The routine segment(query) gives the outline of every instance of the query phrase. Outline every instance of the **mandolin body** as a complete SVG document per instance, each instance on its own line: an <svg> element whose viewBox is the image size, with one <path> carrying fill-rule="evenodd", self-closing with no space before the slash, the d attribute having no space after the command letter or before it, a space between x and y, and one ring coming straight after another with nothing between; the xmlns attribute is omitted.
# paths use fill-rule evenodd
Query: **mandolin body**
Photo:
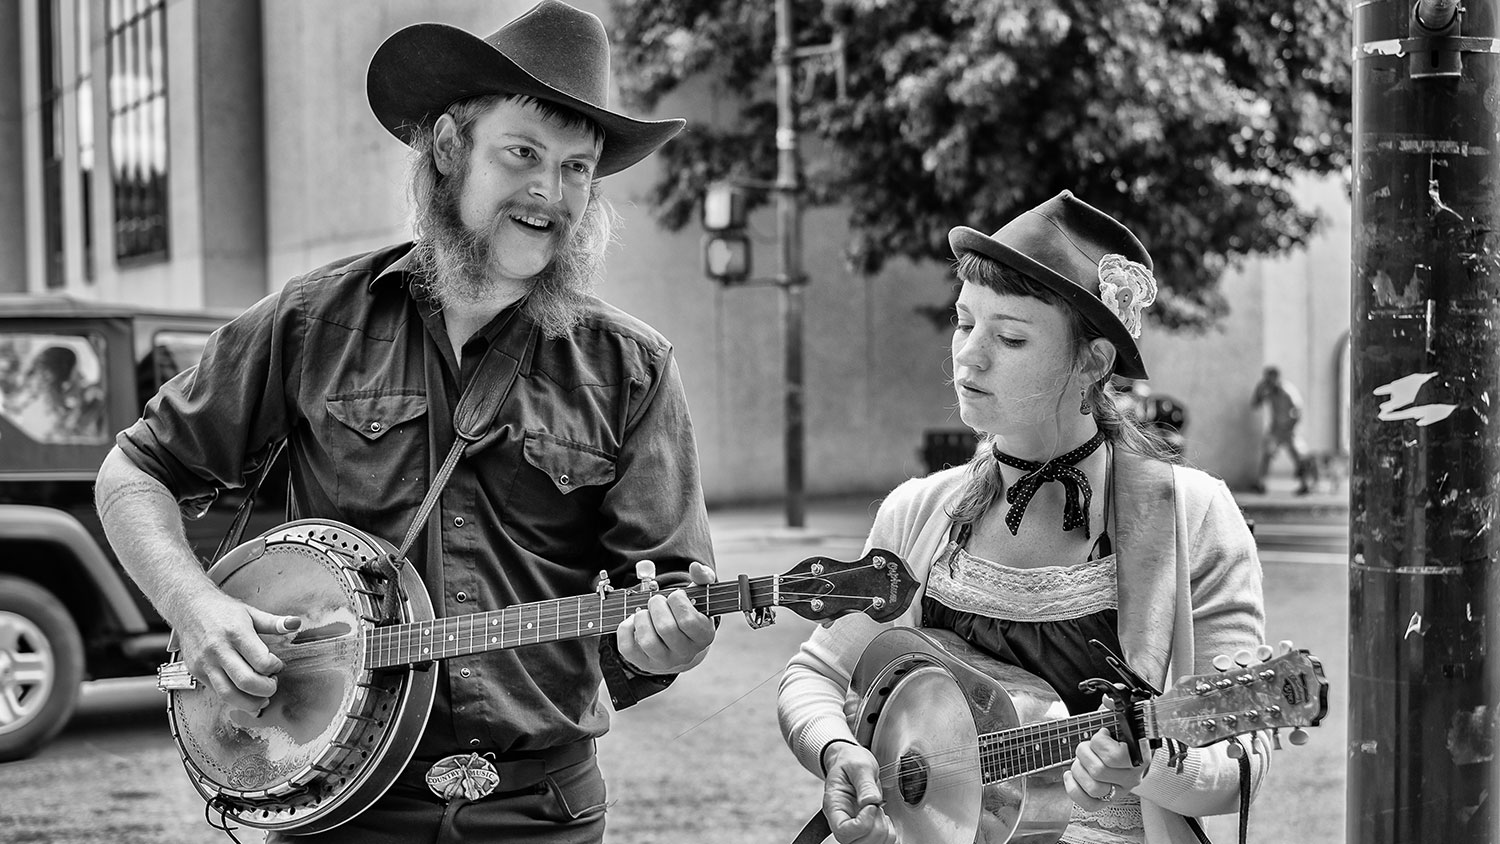
<svg viewBox="0 0 1500 844"><path fill-rule="evenodd" d="M856 738L872 751L881 766L885 809L905 841L989 844L1055 844L1069 823L1072 802L1064 790L1061 767L1022 777L992 781L982 765L980 736L1027 724L1066 717L1066 706L1043 680L982 653L948 630L893 628L878 635L865 649L852 675L851 690L858 700L853 726Z"/></svg>

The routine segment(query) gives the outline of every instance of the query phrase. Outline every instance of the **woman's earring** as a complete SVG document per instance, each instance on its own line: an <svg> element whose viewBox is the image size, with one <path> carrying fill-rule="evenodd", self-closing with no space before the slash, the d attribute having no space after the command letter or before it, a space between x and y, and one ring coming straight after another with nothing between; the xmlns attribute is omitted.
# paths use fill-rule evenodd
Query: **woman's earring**
<svg viewBox="0 0 1500 844"><path fill-rule="evenodd" d="M1081 401L1079 410L1081 415L1091 415L1092 411L1091 405L1088 399L1086 388L1080 388Z"/></svg>

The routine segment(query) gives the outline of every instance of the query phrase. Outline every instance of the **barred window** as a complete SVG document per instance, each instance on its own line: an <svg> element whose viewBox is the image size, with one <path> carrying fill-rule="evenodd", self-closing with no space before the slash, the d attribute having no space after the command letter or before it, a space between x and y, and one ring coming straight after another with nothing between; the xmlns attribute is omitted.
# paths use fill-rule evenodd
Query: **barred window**
<svg viewBox="0 0 1500 844"><path fill-rule="evenodd" d="M76 30L78 85L77 108L78 124L79 196L82 223L81 236L83 276L86 281L94 281L93 194L94 152L94 126L91 42L90 31L90 8L94 0L76 0Z"/></svg>
<svg viewBox="0 0 1500 844"><path fill-rule="evenodd" d="M62 178L64 147L63 136L64 81L61 63L60 10L52 0L40 0L37 6L40 27L39 74L41 99L40 122L42 171L41 176L45 273L44 282L48 289L64 287L64 235Z"/></svg>
<svg viewBox="0 0 1500 844"><path fill-rule="evenodd" d="M165 0L109 0L107 15L110 158L114 193L115 250L117 259L166 258L168 247L168 157L165 23Z"/></svg>

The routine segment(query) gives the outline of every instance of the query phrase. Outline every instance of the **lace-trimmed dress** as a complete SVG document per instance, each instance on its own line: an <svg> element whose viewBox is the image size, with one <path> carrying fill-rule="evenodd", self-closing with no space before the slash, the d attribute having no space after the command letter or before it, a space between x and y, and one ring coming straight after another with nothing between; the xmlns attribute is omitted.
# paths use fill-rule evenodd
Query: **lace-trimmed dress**
<svg viewBox="0 0 1500 844"><path fill-rule="evenodd" d="M1082 564L1017 569L970 555L961 545L951 545L931 568L922 607L922 626L950 630L987 654L1041 677L1056 690L1072 715L1098 710L1103 695L1078 690L1079 682L1094 677L1112 679L1116 676L1088 641L1097 638L1118 654L1120 647L1117 631L1118 601L1116 559L1105 536L1096 547L1097 558ZM1071 822L1061 839L1062 844L1145 844L1140 798L1122 791L1099 812L1089 812L1074 804Z"/></svg>

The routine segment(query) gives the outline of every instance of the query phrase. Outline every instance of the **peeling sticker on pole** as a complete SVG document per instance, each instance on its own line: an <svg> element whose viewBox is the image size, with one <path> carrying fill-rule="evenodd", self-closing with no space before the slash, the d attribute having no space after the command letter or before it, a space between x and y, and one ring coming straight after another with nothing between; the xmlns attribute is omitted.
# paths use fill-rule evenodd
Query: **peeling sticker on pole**
<svg viewBox="0 0 1500 844"><path fill-rule="evenodd" d="M1438 373L1414 373L1376 388L1372 393L1377 396L1389 396L1388 400L1381 403L1377 418L1382 421L1415 420L1419 427L1424 427L1448 418L1456 408L1456 404L1435 403L1418 405L1414 404L1418 392L1423 384L1435 377Z"/></svg>
<svg viewBox="0 0 1500 844"><path fill-rule="evenodd" d="M1413 633L1422 634L1422 621L1421 614L1414 612L1409 621L1403 638L1408 640Z"/></svg>

